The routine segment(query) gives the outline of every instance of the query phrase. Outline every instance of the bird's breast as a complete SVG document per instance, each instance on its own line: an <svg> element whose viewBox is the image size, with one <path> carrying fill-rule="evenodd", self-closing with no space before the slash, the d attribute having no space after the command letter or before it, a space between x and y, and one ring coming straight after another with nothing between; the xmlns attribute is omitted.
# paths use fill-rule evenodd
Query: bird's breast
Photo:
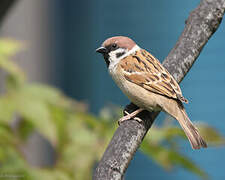
<svg viewBox="0 0 225 180"><path fill-rule="evenodd" d="M146 109L150 111L155 110L160 110L160 108L157 101L157 96L156 94L149 91L148 91L140 86L127 80L123 75L122 70L118 65L113 71L109 71L110 74L117 85L128 98L129 100L138 106L142 108Z"/></svg>

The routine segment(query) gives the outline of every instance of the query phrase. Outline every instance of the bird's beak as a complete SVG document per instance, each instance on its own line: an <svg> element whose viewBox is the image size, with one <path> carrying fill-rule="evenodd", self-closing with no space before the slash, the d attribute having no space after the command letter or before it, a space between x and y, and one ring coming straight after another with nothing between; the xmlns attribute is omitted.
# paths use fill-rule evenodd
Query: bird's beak
<svg viewBox="0 0 225 180"><path fill-rule="evenodd" d="M96 52L103 54L104 54L108 52L106 48L104 47L100 47L96 49Z"/></svg>

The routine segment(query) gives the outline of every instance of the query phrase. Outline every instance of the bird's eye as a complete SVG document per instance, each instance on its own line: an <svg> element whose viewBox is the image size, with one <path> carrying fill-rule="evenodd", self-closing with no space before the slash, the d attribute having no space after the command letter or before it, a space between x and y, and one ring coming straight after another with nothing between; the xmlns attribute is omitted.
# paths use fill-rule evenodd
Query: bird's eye
<svg viewBox="0 0 225 180"><path fill-rule="evenodd" d="M113 44L112 45L112 46L114 49L117 48L117 44L115 43Z"/></svg>

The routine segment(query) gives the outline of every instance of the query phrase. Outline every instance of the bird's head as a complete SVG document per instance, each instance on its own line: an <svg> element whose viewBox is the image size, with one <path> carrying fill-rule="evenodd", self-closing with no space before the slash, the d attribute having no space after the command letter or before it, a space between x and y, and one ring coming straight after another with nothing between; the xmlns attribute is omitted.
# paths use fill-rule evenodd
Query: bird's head
<svg viewBox="0 0 225 180"><path fill-rule="evenodd" d="M97 48L96 51L97 52L102 54L105 60L107 67L111 66L109 65L114 65L116 64L122 59L126 57L132 53L139 49L139 48L133 40L127 37L121 36L116 36L107 39L103 42L101 47Z"/></svg>

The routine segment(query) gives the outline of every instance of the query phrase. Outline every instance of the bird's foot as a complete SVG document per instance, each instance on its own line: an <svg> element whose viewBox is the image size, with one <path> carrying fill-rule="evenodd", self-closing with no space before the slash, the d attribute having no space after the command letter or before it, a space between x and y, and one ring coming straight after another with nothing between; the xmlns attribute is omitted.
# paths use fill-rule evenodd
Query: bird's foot
<svg viewBox="0 0 225 180"><path fill-rule="evenodd" d="M123 122L128 120L134 117L134 119L139 122L143 121L139 118L134 116L136 116L138 113L139 113L143 111L145 109L140 108L131 113L126 112L128 111L124 111L126 114L126 116L123 116L123 117L119 119L118 123L119 125Z"/></svg>

